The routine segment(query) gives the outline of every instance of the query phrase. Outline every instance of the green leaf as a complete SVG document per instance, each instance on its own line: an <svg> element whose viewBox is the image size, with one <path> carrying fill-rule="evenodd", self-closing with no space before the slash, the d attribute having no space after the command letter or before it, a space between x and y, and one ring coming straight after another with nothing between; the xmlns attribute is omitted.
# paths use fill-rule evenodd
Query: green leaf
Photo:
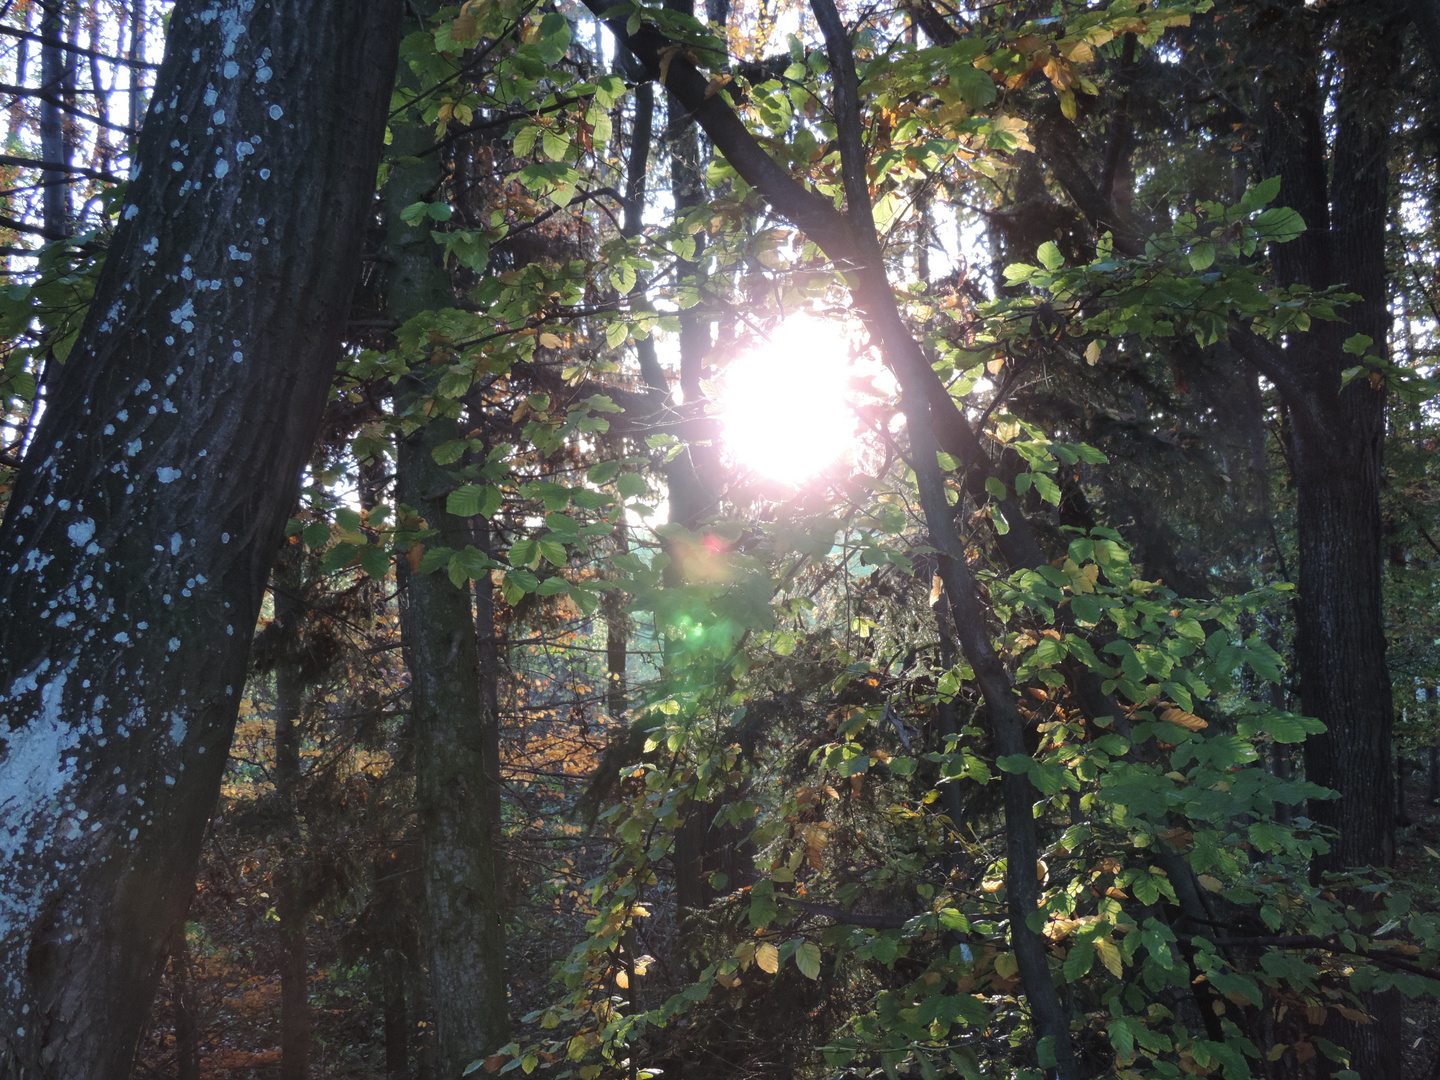
<svg viewBox="0 0 1440 1080"><path fill-rule="evenodd" d="M1197 272L1204 271L1215 263L1215 252L1214 245L1208 241L1194 244L1186 256L1192 269Z"/></svg>
<svg viewBox="0 0 1440 1080"><path fill-rule="evenodd" d="M985 487L990 496L998 501L1003 501L1008 497L1008 493L1005 484L995 476L986 477Z"/></svg>
<svg viewBox="0 0 1440 1080"><path fill-rule="evenodd" d="M1342 347L1345 353L1363 357L1375 340L1367 335L1357 333L1346 339Z"/></svg>
<svg viewBox="0 0 1440 1080"><path fill-rule="evenodd" d="M1058 506L1061 500L1061 492L1059 487L1051 477L1043 473L1037 472L1029 474L1033 479L1033 484L1043 500L1053 505Z"/></svg>
<svg viewBox="0 0 1440 1080"><path fill-rule="evenodd" d="M637 473L626 473L619 476L616 482L617 489L620 495L625 498L640 498L648 492L648 486L643 476Z"/></svg>
<svg viewBox="0 0 1440 1080"><path fill-rule="evenodd" d="M1306 224L1299 213L1289 207L1275 207L1264 211L1256 217L1254 223L1257 230L1263 238L1273 242L1287 242L1296 238L1306 230Z"/></svg>
<svg viewBox="0 0 1440 1080"><path fill-rule="evenodd" d="M819 978L821 963L821 954L818 944L807 940L797 948L795 954L795 962L802 975L809 979L814 980Z"/></svg>
<svg viewBox="0 0 1440 1080"><path fill-rule="evenodd" d="M609 483L617 474L621 466L618 461L608 461L596 465L590 468L587 473L587 478L589 482L598 486Z"/></svg>
<svg viewBox="0 0 1440 1080"><path fill-rule="evenodd" d="M464 439L454 439L442 443L434 448L432 456L436 463L442 465L449 465L459 460L468 448L468 441Z"/></svg>
<svg viewBox="0 0 1440 1080"><path fill-rule="evenodd" d="M313 549L321 546L328 542L331 536L331 529L329 524L325 522L314 522L304 528L302 537L306 545Z"/></svg>
<svg viewBox="0 0 1440 1080"><path fill-rule="evenodd" d="M515 542L508 553L508 560L513 567L527 566L534 562L538 554L538 542L531 538L525 538Z"/></svg>
<svg viewBox="0 0 1440 1080"><path fill-rule="evenodd" d="M367 575L374 579L379 580L383 579L388 572L390 565L390 557L388 552L383 548L375 546L367 546L360 549L358 553L360 563Z"/></svg>
<svg viewBox="0 0 1440 1080"><path fill-rule="evenodd" d="M570 140L561 133L547 127L543 132L541 139L541 148L544 156L556 161L563 161L570 146Z"/></svg>
<svg viewBox="0 0 1440 1080"><path fill-rule="evenodd" d="M1271 202L1279 195L1281 187L1281 179L1278 175L1265 180L1246 191L1242 198L1241 207L1247 211L1252 211L1266 205Z"/></svg>
<svg viewBox="0 0 1440 1080"><path fill-rule="evenodd" d="M449 559L448 570L451 578L458 586L468 579L483 580L492 569L500 565L473 545L468 545Z"/></svg>
<svg viewBox="0 0 1440 1080"><path fill-rule="evenodd" d="M448 513L461 517L471 517L478 514L490 518L501 504L502 494L499 489L488 485L466 484L452 491L447 498L446 509Z"/></svg>
<svg viewBox="0 0 1440 1080"><path fill-rule="evenodd" d="M556 540L548 537L538 541L538 548L540 555L554 566L561 567L565 565L567 557L564 545Z"/></svg>
<svg viewBox="0 0 1440 1080"><path fill-rule="evenodd" d="M1056 270L1064 265L1064 258L1054 241L1045 241L1037 250L1037 257L1041 264L1048 270Z"/></svg>
<svg viewBox="0 0 1440 1080"><path fill-rule="evenodd" d="M447 566L454 553L453 549L441 546L442 547L427 548L422 557L418 571L421 575L433 573L437 569L443 566Z"/></svg>
<svg viewBox="0 0 1440 1080"><path fill-rule="evenodd" d="M957 89L965 103L973 108L982 108L994 101L997 93L995 83L987 73L969 65L951 67L950 74L951 85Z"/></svg>

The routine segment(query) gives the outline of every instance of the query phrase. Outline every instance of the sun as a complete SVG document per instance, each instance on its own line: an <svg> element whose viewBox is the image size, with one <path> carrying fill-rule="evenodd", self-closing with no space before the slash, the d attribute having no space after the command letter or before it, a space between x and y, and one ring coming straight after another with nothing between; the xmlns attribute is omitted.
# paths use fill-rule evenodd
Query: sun
<svg viewBox="0 0 1440 1080"><path fill-rule="evenodd" d="M846 393L853 351L844 325L804 315L785 320L768 338L732 360L722 375L721 412L725 444L737 465L782 483L799 485L844 456L855 440L856 419Z"/></svg>

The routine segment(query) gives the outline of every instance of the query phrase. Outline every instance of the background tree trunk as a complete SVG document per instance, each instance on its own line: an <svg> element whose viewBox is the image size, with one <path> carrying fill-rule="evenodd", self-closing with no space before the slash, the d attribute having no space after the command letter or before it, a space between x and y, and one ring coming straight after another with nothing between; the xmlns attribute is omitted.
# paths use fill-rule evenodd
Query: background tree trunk
<svg viewBox="0 0 1440 1080"><path fill-rule="evenodd" d="M65 21L63 17L61 0L42 0L40 32L47 41L41 44L41 79L44 95L40 103L41 156L44 161L69 165L60 104L60 93L73 64L73 57L65 52L60 44L64 36ZM42 172L43 194L43 226L50 237L66 235L69 230L68 176L63 170L51 170Z"/></svg>
<svg viewBox="0 0 1440 1080"><path fill-rule="evenodd" d="M390 93L399 19L396 0L357 6L338 0L228 0L178 5L127 202L78 343L58 375L0 531L0 741L0 1076L118 1078L127 1075L172 928L188 903L202 835L225 765L262 591L324 404L355 272Z"/></svg>
<svg viewBox="0 0 1440 1080"><path fill-rule="evenodd" d="M434 1073L438 1080L453 1080L473 1061L506 1043L509 1027L504 934L500 909L498 747L493 710L482 685L477 629L469 588L458 588L443 571L420 575L399 560L401 636L410 681L409 720L416 750L416 799L425 899L422 948L428 961L429 1001L434 1029ZM427 221L412 227L400 217L405 206L433 197L442 180L440 159L429 151L433 139L424 125L398 122L393 126L392 167L384 195L390 268L386 295L391 316L401 324L428 310L452 306L453 290ZM460 436L457 420L423 408L433 394L431 373L445 370L412 357L412 368L396 389L396 415L423 420L422 426L397 440L396 499L439 533L426 544L462 550L471 540L468 521L447 513L446 502L455 480L434 458L434 447ZM419 89L414 75L402 70L400 86Z"/></svg>
<svg viewBox="0 0 1440 1080"><path fill-rule="evenodd" d="M303 669L305 612L303 571L296 547L287 545L276 565L274 596L275 621L280 624L284 644L275 671L275 795L279 802L280 855L276 891L281 989L280 1080L303 1080L307 1074L311 1026L308 1002L308 967L306 949L305 847L300 824L301 743L306 691Z"/></svg>

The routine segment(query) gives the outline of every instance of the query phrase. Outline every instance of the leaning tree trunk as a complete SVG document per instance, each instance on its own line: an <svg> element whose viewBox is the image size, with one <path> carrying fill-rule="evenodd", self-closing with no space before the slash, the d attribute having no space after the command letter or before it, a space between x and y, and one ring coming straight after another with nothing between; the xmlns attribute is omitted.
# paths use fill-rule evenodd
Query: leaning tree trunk
<svg viewBox="0 0 1440 1080"><path fill-rule="evenodd" d="M124 1078L163 963L166 940L190 897L203 829L218 794L264 585L323 408L356 268L390 94L400 12L398 0L356 5L344 0L181 0L170 20L170 41L138 148L136 173L79 342L55 380L0 534L0 1077Z"/></svg>
<svg viewBox="0 0 1440 1080"><path fill-rule="evenodd" d="M437 1078L457 1078L472 1060L498 1049L509 1036L503 924L500 911L498 752L494 714L487 703L480 667L479 643L469 589L458 588L443 571L426 575L411 571L399 560L401 641L410 678L408 718L415 747L417 830L420 838L424 904L421 945L428 962L429 1000L434 1028L434 1071ZM391 316L402 324L426 311L451 307L455 296L427 223L411 226L401 218L405 206L433 197L442 180L441 164L426 126L398 121L393 125L392 166L384 197L390 262L386 296ZM428 363L412 357L412 369L397 386L396 414L422 419L421 427L397 440L396 499L440 533L432 543L460 550L472 541L467 520L446 512L447 495L456 485L451 473L435 461L434 448L461 435L457 421L425 408L444 365ZM419 89L413 74L402 70L401 88Z"/></svg>

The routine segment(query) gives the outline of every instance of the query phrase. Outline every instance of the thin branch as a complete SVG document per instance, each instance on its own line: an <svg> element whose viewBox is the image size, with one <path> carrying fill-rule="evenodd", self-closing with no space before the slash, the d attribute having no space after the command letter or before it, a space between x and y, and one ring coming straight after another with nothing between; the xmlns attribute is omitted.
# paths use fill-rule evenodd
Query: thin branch
<svg viewBox="0 0 1440 1080"><path fill-rule="evenodd" d="M0 165L5 165L37 169L48 172L66 172L113 184L121 182L121 178L111 173L65 163L0 154Z"/></svg>
<svg viewBox="0 0 1440 1080"><path fill-rule="evenodd" d="M90 57L129 67L157 70L161 65L144 61L112 56L68 42L63 39L21 30L11 27L0 25L0 36L4 36L31 41L61 49L72 54Z"/></svg>
<svg viewBox="0 0 1440 1080"><path fill-rule="evenodd" d="M138 135L137 129L108 121L99 116L88 113L69 104L58 96L51 94L40 88L26 87L0 82L0 92L14 95L34 98L53 105L66 114L85 120L98 126L132 136Z"/></svg>

